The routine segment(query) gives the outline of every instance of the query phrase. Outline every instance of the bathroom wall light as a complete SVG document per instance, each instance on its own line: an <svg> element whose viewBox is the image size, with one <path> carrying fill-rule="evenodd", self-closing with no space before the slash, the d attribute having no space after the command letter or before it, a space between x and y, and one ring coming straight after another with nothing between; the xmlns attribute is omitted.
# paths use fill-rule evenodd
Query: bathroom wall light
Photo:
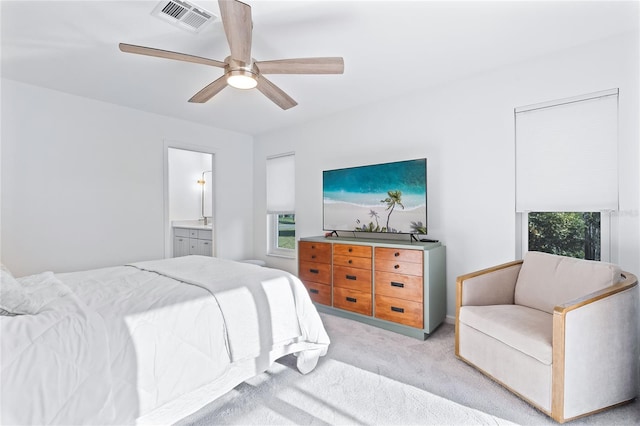
<svg viewBox="0 0 640 426"><path fill-rule="evenodd" d="M204 223L204 225L208 225L208 219L206 215L205 217L205 182L206 184L204 177L205 173L212 173L212 169L207 171L203 171L201 177L197 182L201 187L201 212Z"/></svg>

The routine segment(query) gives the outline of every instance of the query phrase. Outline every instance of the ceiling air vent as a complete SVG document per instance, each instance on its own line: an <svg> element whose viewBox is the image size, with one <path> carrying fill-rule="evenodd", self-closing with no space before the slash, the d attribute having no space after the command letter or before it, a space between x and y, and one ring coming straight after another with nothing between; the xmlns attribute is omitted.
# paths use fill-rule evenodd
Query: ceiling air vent
<svg viewBox="0 0 640 426"><path fill-rule="evenodd" d="M155 8L151 14L160 18L190 32L199 32L210 23L216 20L217 16L189 2L180 0L162 0Z"/></svg>

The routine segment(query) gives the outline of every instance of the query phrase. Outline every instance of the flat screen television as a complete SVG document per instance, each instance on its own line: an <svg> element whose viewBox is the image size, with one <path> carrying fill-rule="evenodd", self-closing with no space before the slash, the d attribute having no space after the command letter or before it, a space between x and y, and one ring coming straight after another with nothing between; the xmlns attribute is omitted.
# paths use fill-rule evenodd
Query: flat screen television
<svg viewBox="0 0 640 426"><path fill-rule="evenodd" d="M323 230L328 231L340 231L390 233L427 234L427 160L424 158L411 160L368 165L323 171Z"/></svg>

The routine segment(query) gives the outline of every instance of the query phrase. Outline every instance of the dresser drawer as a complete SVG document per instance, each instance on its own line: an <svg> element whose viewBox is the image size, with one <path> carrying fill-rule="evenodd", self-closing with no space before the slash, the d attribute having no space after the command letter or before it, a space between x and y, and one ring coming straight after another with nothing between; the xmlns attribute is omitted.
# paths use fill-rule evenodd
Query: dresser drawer
<svg viewBox="0 0 640 426"><path fill-rule="evenodd" d="M331 286L329 285L319 283L304 281L303 282L308 291L311 298L313 302L325 305L331 306Z"/></svg>
<svg viewBox="0 0 640 426"><path fill-rule="evenodd" d="M423 250L401 249L387 248L379 247L375 247L375 255L376 259L384 260L405 262L418 263L422 264L423 258Z"/></svg>
<svg viewBox="0 0 640 426"><path fill-rule="evenodd" d="M340 287L352 289L371 294L372 277L372 273L370 269L361 269L339 266L334 266L333 277L333 283L334 287Z"/></svg>
<svg viewBox="0 0 640 426"><path fill-rule="evenodd" d="M372 254L372 247L368 246L353 245L339 244L334 244L334 255L344 255L358 257L366 257L371 258Z"/></svg>
<svg viewBox="0 0 640 426"><path fill-rule="evenodd" d="M381 260L376 257L375 263L375 267L376 271L382 271L402 274L418 276L423 276L423 268L421 263L414 263L404 262L389 260Z"/></svg>
<svg viewBox="0 0 640 426"><path fill-rule="evenodd" d="M322 243L303 241L299 241L299 261L308 261L324 263L331 263L331 243Z"/></svg>
<svg viewBox="0 0 640 426"><path fill-rule="evenodd" d="M376 295L381 295L403 299L423 303L423 280L421 276L400 274L375 270L375 289Z"/></svg>
<svg viewBox="0 0 640 426"><path fill-rule="evenodd" d="M395 298L380 295L376 295L375 302L375 317L386 320L417 328L423 328L423 304Z"/></svg>
<svg viewBox="0 0 640 426"><path fill-rule="evenodd" d="M372 269L372 261L370 257L358 257L346 255L340 255L334 254L333 259L334 266L342 266L355 268L366 269Z"/></svg>
<svg viewBox="0 0 640 426"><path fill-rule="evenodd" d="M354 290L334 287L333 292L333 305L334 307L370 316L372 313L372 299L370 293L365 293Z"/></svg>
<svg viewBox="0 0 640 426"><path fill-rule="evenodd" d="M326 284L331 284L331 264L320 263L312 262L305 262L301 261L299 264L299 268L298 275L303 281L308 281Z"/></svg>

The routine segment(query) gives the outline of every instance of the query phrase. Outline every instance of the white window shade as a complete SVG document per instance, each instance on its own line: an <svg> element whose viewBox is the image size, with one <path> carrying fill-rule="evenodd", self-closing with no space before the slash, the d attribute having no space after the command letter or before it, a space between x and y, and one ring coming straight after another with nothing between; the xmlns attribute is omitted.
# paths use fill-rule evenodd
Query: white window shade
<svg viewBox="0 0 640 426"><path fill-rule="evenodd" d="M266 178L267 212L271 214L293 213L295 209L295 156L291 154L274 157L267 159L266 171L267 179Z"/></svg>
<svg viewBox="0 0 640 426"><path fill-rule="evenodd" d="M618 89L542 105L519 108L515 110L516 140L516 208L517 212L540 211L598 211L618 209L618 146L617 141Z"/></svg>

